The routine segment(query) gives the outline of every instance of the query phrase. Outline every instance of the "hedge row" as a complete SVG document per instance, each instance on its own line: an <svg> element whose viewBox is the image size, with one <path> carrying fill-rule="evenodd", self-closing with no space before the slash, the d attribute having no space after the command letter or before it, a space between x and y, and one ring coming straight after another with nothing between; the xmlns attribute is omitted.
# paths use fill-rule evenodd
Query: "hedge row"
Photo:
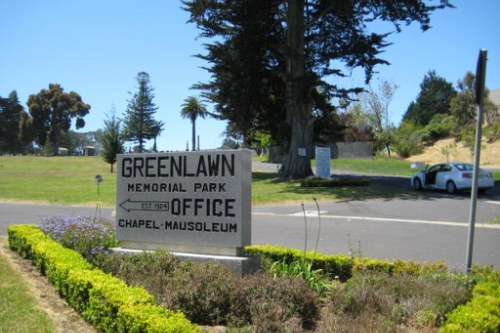
<svg viewBox="0 0 500 333"><path fill-rule="evenodd" d="M196 325L187 320L183 314L167 310L155 304L152 296L143 287L129 287L121 280L105 273L91 265L78 253L64 247L39 230L39 226L29 225L13 225L8 228L9 247L26 258L30 259L42 273L55 285L59 292L75 310L96 327L106 332L153 332L157 333L176 332L200 332Z"/></svg>
<svg viewBox="0 0 500 333"><path fill-rule="evenodd" d="M311 251L305 253L305 260L312 260L312 269L321 269L322 273L346 282L355 272L377 272L391 274L409 274L417 276L428 271L434 271L447 272L447 266L441 262L420 264L415 262L409 261L397 260L393 262L366 258L360 258L344 255L327 255ZM272 263L278 261L284 261L288 264L292 262L304 259L304 251L272 245L258 246L245 246L245 252L249 255L254 255L260 257L262 265L268 269Z"/></svg>
<svg viewBox="0 0 500 333"><path fill-rule="evenodd" d="M345 187L350 186L348 187L361 186L368 186L369 184L368 180L366 179L341 178L335 179L325 179L313 177L314 178L307 178L300 181L300 186L303 187Z"/></svg>
<svg viewBox="0 0 500 333"><path fill-rule="evenodd" d="M474 287L472 300L467 303L456 308L447 315L447 321L440 331L442 333L464 333L469 332L496 333L500 332L500 282L485 282L479 283Z"/></svg>

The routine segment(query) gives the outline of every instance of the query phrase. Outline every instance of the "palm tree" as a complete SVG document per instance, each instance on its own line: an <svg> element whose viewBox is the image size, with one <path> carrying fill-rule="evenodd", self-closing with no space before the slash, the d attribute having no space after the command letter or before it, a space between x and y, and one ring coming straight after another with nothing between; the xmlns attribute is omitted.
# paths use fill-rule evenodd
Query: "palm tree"
<svg viewBox="0 0 500 333"><path fill-rule="evenodd" d="M153 150L155 152L157 152L157 138L162 132L164 128L164 122L160 121L157 121L156 125L154 126L152 131L153 133L153 137L154 141Z"/></svg>
<svg viewBox="0 0 500 333"><path fill-rule="evenodd" d="M204 104L194 96L190 96L184 100L184 103L180 106L182 106L181 113L182 118L190 118L192 125L192 151L196 151L196 125L195 125L197 117L205 118L208 112Z"/></svg>

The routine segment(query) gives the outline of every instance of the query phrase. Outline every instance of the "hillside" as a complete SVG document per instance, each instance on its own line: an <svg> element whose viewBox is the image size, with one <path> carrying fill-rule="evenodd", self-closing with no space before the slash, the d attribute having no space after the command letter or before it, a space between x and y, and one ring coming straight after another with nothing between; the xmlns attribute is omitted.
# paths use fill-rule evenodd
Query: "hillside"
<svg viewBox="0 0 500 333"><path fill-rule="evenodd" d="M491 89L489 97L491 101L500 106L500 88L492 90Z"/></svg>
<svg viewBox="0 0 500 333"><path fill-rule="evenodd" d="M405 160L412 162L421 162L429 164L451 161L472 162L473 158L469 147L464 147L462 143L455 143L454 139L445 139L437 141L432 147L427 147L422 154L412 156ZM489 144L484 141L481 150L481 166L485 168L500 168L500 141Z"/></svg>

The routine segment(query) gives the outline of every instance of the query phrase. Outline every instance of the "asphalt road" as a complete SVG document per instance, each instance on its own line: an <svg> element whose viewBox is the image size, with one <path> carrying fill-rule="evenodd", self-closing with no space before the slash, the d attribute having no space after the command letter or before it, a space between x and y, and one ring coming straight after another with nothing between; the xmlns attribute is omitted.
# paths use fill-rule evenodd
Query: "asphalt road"
<svg viewBox="0 0 500 333"><path fill-rule="evenodd" d="M318 251L331 254L338 253L389 260L397 259L412 260L420 262L442 260L451 267L462 270L465 264L470 205L469 194L450 195L439 192L422 192L419 196L403 199L385 199L320 203L320 220L314 202L305 203L306 219L301 205L255 206L252 210L252 243L280 245L302 249L306 246L309 251L316 247L317 232L320 225L319 241L317 247ZM477 206L473 259L474 263L500 268L500 225L493 225L488 222L500 215L500 187L498 183L491 192L479 198ZM45 217L56 215L68 215L84 213L93 216L97 207L90 207L5 203L0 203L0 235L5 235L7 226L11 224L38 223ZM409 190L409 178L401 177L373 176L362 175L369 178L370 182L382 182L391 186ZM111 217L113 212L112 208L101 208L97 213L105 217ZM275 170L276 166L262 166ZM307 225L307 245L306 243L306 223Z"/></svg>
<svg viewBox="0 0 500 333"><path fill-rule="evenodd" d="M253 208L252 219L252 243L281 245L300 249L304 249L306 232L305 223L307 219L307 250L314 249L319 225L321 231L317 250L324 253L341 253L389 260L396 259L413 260L417 262L443 260L451 267L462 270L465 264L468 227L468 201L461 198L439 198L437 199L403 200L399 199L387 200L352 201L320 204L320 221L315 205L311 203L305 205L306 219L300 205L278 206L258 206ZM500 268L500 226L487 223L491 217L500 215L500 201L481 200L478 204L478 213L475 231L474 263ZM45 217L54 215L95 214L95 207L89 207L4 203L0 203L0 235L5 235L7 226L11 224L38 223ZM101 216L112 217L112 208L102 208L100 212Z"/></svg>

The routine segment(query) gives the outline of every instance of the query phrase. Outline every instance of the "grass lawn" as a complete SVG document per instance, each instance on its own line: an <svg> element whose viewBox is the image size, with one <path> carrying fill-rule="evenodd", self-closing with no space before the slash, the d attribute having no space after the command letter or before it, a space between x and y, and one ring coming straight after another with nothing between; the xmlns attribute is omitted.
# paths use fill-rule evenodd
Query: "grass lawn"
<svg viewBox="0 0 500 333"><path fill-rule="evenodd" d="M0 156L0 198L17 201L32 201L59 204L84 204L95 205L98 199L97 192L97 184L93 178L99 173L105 181L99 185L101 202L103 206L115 206L116 174L111 174L109 166L99 157L55 157L21 156Z"/></svg>
<svg viewBox="0 0 500 333"><path fill-rule="evenodd" d="M26 333L37 332L46 333L54 331L52 323L47 314L37 307L36 302L29 292L25 282L18 273L13 270L6 258L0 255L0 332L7 332Z"/></svg>
<svg viewBox="0 0 500 333"><path fill-rule="evenodd" d="M116 173L110 173L110 167L99 157L45 157L23 156L0 156L0 199L16 201L31 201L47 203L71 205L95 205L98 200L96 183L93 178L99 173L105 180L99 185L101 205L111 207L115 205ZM321 201L343 199L362 199L378 197L389 197L411 195L405 192L387 187L372 185L365 187L311 188L301 188L298 181L280 181L275 173L253 172L252 201L255 205L290 202L310 202L314 197ZM391 168L384 168L384 162L375 162L372 168L377 174L385 170L395 170L404 168L399 164ZM349 169L351 165L359 165L349 170L360 170L362 165L370 165L369 161L354 162L342 161L344 169ZM335 159L333 168L340 167Z"/></svg>
<svg viewBox="0 0 500 333"><path fill-rule="evenodd" d="M343 159L332 159L330 164L332 172L336 170L343 170L373 174L401 176L410 176L416 173L419 170L411 169L411 163L403 160L386 158L375 158L377 159L365 160ZM313 166L317 162L313 159Z"/></svg>

